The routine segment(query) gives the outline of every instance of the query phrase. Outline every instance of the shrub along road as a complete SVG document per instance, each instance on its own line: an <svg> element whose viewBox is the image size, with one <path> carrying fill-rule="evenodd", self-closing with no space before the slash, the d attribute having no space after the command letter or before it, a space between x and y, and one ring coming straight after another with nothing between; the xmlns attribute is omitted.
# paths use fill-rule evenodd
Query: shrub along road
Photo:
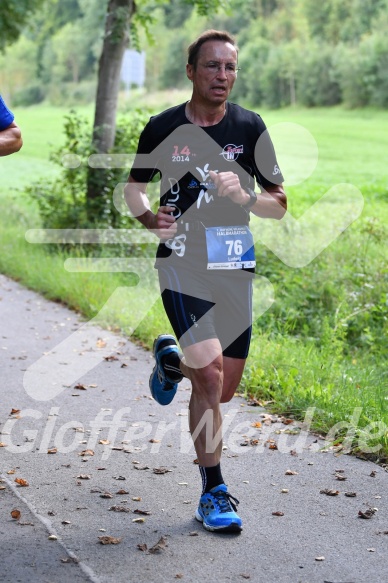
<svg viewBox="0 0 388 583"><path fill-rule="evenodd" d="M242 535L219 535L207 533L193 517L199 494L200 480L186 420L190 386L184 380L172 405L162 408L149 397L148 378L154 362L150 353L111 332L88 325L67 308L49 301L0 275L0 307L2 327L0 336L1 398L0 568L2 581L57 582L78 581L162 583L179 579L188 582L223 582L248 580L263 583L321 583L325 582L384 583L388 580L386 558L388 539L388 474L379 466L348 456L322 451L325 441L289 419L273 416L237 397L224 407L225 421L223 468L231 493L240 500L239 512L245 522Z"/></svg>

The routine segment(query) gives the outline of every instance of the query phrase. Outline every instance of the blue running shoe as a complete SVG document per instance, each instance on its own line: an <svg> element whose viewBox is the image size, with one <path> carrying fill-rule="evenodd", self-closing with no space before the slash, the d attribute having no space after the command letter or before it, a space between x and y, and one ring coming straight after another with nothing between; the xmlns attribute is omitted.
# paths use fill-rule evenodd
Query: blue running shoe
<svg viewBox="0 0 388 583"><path fill-rule="evenodd" d="M177 390L178 382L172 380L167 377L161 361L162 357L173 352L179 353L175 337L165 334L160 336L154 341L153 348L153 352L156 362L149 380L149 384L152 396L160 405L168 405L173 399Z"/></svg>
<svg viewBox="0 0 388 583"><path fill-rule="evenodd" d="M200 499L198 507L195 514L196 519L201 522L206 530L220 532L241 532L242 528L242 520L238 515L236 506L240 502L228 493L226 484L221 484L211 489L211 491L202 495Z"/></svg>

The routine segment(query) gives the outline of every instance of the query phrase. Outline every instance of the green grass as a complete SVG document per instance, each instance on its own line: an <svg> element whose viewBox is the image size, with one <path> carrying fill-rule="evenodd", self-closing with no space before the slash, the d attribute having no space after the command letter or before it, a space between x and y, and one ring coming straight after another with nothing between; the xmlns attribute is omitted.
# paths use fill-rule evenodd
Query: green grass
<svg viewBox="0 0 388 583"><path fill-rule="evenodd" d="M326 432L336 423L350 420L356 407L362 407L356 437L365 436L365 429L371 422L383 422L385 426L378 437L369 434L370 443L383 446L377 457L388 458L388 388L386 364L388 328L387 264L388 174L384 154L388 147L387 127L388 111L348 111L335 108L313 110L291 109L261 112L268 126L286 122L300 125L309 130L318 144L319 158L315 171L303 182L287 187L291 213L298 216L335 184L349 181L361 190L366 202L361 217L309 265L301 269L287 267L263 246L257 245L258 271L274 284L276 302L255 326L251 351L241 388L244 393L271 403L273 409L302 419L308 407L315 406L313 424L316 429ZM24 146L19 154L0 160L2 175L0 190L3 211L0 217L0 270L50 298L65 302L89 319L97 317L103 325L132 335L150 347L153 337L169 327L159 300L154 303L146 293L142 299L154 306L134 331L136 288L131 274L68 273L64 268L65 254L48 254L43 246L27 244L23 236L27 229L40 226L36 208L15 187L21 189L39 176L54 177L58 171L47 159L50 143L58 147L61 141L64 110L42 106L16 111L17 119L23 130ZM280 164L291 167L300 158L291 133L279 134L274 131L275 143L279 136L284 140L278 144ZM114 302L108 302L116 288L126 286L131 291L122 293ZM82 257L83 250L78 248L68 252L71 257ZM91 107L82 112L92 119Z"/></svg>

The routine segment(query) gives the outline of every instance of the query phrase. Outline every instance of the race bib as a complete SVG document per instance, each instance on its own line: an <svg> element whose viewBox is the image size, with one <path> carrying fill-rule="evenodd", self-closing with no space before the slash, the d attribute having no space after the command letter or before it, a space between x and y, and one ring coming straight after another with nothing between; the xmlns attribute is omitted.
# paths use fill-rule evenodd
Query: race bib
<svg viewBox="0 0 388 583"><path fill-rule="evenodd" d="M213 227L206 228L206 239L208 260L207 269L233 269L254 268L256 264L254 253L254 248L253 237L248 226Z"/></svg>

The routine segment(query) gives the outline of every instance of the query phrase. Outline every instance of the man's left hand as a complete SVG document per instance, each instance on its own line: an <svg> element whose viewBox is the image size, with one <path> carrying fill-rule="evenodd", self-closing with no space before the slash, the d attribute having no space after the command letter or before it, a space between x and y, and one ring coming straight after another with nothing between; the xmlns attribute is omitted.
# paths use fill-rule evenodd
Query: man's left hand
<svg viewBox="0 0 388 583"><path fill-rule="evenodd" d="M248 193L243 190L240 183L239 176L232 172L223 172L217 173L213 171L210 171L209 176L216 186L218 190L218 197L228 197L237 204L243 205L248 203L249 199Z"/></svg>

